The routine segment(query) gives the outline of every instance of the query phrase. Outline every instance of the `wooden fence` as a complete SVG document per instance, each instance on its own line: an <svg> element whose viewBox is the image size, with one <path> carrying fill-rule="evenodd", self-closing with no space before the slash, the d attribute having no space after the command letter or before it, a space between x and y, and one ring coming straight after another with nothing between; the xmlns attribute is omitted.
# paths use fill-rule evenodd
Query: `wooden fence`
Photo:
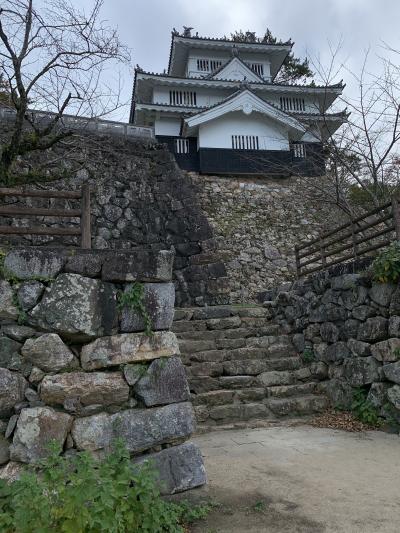
<svg viewBox="0 0 400 533"><path fill-rule="evenodd" d="M81 191L44 191L39 190L23 191L17 189L5 188L0 188L0 198L6 196L30 197L44 199L48 198L77 200L81 200L81 205L80 209L68 209L33 207L20 207L9 204L0 205L0 216L25 217L35 216L54 217L80 217L80 227L37 227L33 226L23 227L0 225L0 234L7 235L44 235L67 236L80 236L80 243L82 248L91 248L91 225L90 202L90 190L88 185L83 185Z"/></svg>
<svg viewBox="0 0 400 533"><path fill-rule="evenodd" d="M296 269L298 278L317 271L367 255L371 255L378 250L392 243L395 239L400 240L400 197L395 197L390 201L376 208L307 242L302 240L295 248Z"/></svg>

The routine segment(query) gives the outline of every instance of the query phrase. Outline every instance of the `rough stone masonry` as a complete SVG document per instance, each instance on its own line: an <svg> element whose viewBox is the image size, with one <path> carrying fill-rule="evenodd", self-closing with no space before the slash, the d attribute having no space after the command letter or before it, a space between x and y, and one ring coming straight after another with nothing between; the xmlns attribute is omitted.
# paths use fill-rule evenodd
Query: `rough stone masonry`
<svg viewBox="0 0 400 533"><path fill-rule="evenodd" d="M116 253L67 249L17 248L6 253L1 266L0 295L0 463L0 477L12 480L23 468L24 464L34 463L46 455L50 441L55 440L67 455L85 449L101 456L109 450L116 438L122 438L135 463L152 459L158 472L162 494L170 494L190 489L207 482L200 449L188 440L196 427L185 371L181 361L176 337L170 330L174 313L174 286L172 282L173 252L163 250L155 252L139 250ZM152 323L152 334L146 336L143 316L133 307L119 307L119 294L129 291L133 283L142 283L143 299Z"/></svg>
<svg viewBox="0 0 400 533"><path fill-rule="evenodd" d="M79 155L81 170L66 179L38 184L35 188L78 190L84 182L91 185L92 247L96 249L125 250L143 247L154 251L173 248L175 252L173 279L176 290L176 304L181 307L225 304L252 301L260 288L294 278L294 247L298 240L317 236L334 216L333 208L327 209L323 202L312 200L307 192L304 178L281 179L205 176L192 173L188 174L178 168L172 154L163 145L146 143L104 135L93 138L86 136ZM1 241L9 244L50 246L79 244L76 237L26 236L1 237ZM65 208L79 208L79 200L24 198L10 195L4 198L5 202L14 206ZM78 226L79 219L48 217L39 217L34 226ZM0 216L0 224L28 227L33 219ZM36 186L31 184L25 188L32 189Z"/></svg>
<svg viewBox="0 0 400 533"><path fill-rule="evenodd" d="M265 305L271 312L274 323L287 331L297 352L325 368L325 380L319 384L320 390L330 398L332 405L346 409L351 408L356 390L363 390L369 405L375 409L377 414L398 430L400 426L400 285L374 282L370 272L352 273L353 265L341 265L342 274L337 276L333 270L312 275L307 278L264 293Z"/></svg>

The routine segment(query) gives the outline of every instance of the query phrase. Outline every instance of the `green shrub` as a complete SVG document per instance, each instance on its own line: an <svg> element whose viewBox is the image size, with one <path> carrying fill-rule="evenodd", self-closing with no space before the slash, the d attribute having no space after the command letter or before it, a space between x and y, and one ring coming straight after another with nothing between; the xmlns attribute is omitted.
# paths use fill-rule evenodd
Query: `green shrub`
<svg viewBox="0 0 400 533"><path fill-rule="evenodd" d="M380 424L381 420L378 413L376 408L372 404L371 402L367 400L367 391L361 388L354 390L353 397L353 401L351 407L352 412L357 419L366 424L373 426L377 426Z"/></svg>
<svg viewBox="0 0 400 533"><path fill-rule="evenodd" d="M400 243L396 241L380 253L372 263L372 267L373 279L382 283L397 283L400 278Z"/></svg>
<svg viewBox="0 0 400 533"><path fill-rule="evenodd" d="M193 519L203 518L209 510L208 506L191 507L187 504L177 504L164 501L156 487L155 474L149 465L145 464L138 467L131 463L129 454L121 443L116 443L114 451L102 461L97 461L86 452L81 452L71 457L61 457L57 446L52 445L50 456L38 465L22 475L20 479L9 484L0 479L0 531L4 533L137 533L184 533L182 524Z"/></svg>

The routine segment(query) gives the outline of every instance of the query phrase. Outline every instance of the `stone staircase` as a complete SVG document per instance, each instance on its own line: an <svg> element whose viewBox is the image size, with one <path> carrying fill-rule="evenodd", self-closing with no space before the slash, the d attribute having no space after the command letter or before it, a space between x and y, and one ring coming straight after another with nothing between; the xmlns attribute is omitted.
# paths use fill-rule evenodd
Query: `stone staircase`
<svg viewBox="0 0 400 533"><path fill-rule="evenodd" d="M296 351L289 336L270 320L270 313L267 308L252 306L213 306L193 309L176 309L173 330L178 336L182 359L187 370L194 408L200 430L211 426L242 423L258 420L274 420L314 414L325 410L329 405L320 382L328 377L325 363L305 363Z"/></svg>

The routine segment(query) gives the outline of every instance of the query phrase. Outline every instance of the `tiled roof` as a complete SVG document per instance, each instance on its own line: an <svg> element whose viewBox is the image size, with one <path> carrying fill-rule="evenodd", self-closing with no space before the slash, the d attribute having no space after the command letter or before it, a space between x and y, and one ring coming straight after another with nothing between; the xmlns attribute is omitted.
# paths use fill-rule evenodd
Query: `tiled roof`
<svg viewBox="0 0 400 533"><path fill-rule="evenodd" d="M286 42L276 43L275 44L263 43L238 42L231 39L221 38L216 38L195 36L185 37L181 35L177 35L172 32L172 37L170 47L169 59L168 64L168 72L170 71L172 55L173 46L175 37L192 41L203 41L220 42L232 44L236 44L240 46L242 44L246 45L247 44L265 46L280 47L285 46L289 46L293 47L294 43L290 40Z"/></svg>
<svg viewBox="0 0 400 533"><path fill-rule="evenodd" d="M344 88L346 84L343 84L342 79L339 83L325 86L324 85L308 84L301 85L299 84L271 83L266 82L260 78L261 82L249 82L252 84L258 84L268 86L276 86L292 88L328 89ZM149 75L164 78L188 80L200 81L221 82L240 83L240 81L231 80L223 79L213 80L208 77L187 77L183 76L171 75L164 73L157 73L144 71L139 71L137 72ZM218 71L214 71L213 74L214 74Z"/></svg>
<svg viewBox="0 0 400 533"><path fill-rule="evenodd" d="M223 38L207 37L201 36L195 35L197 36L187 36L171 34L175 37L178 37L184 39L196 40L205 41L213 41L230 43L237 44L257 44L269 46L293 46L294 44L291 39L285 42L272 43L244 41L244 42L231 39Z"/></svg>

